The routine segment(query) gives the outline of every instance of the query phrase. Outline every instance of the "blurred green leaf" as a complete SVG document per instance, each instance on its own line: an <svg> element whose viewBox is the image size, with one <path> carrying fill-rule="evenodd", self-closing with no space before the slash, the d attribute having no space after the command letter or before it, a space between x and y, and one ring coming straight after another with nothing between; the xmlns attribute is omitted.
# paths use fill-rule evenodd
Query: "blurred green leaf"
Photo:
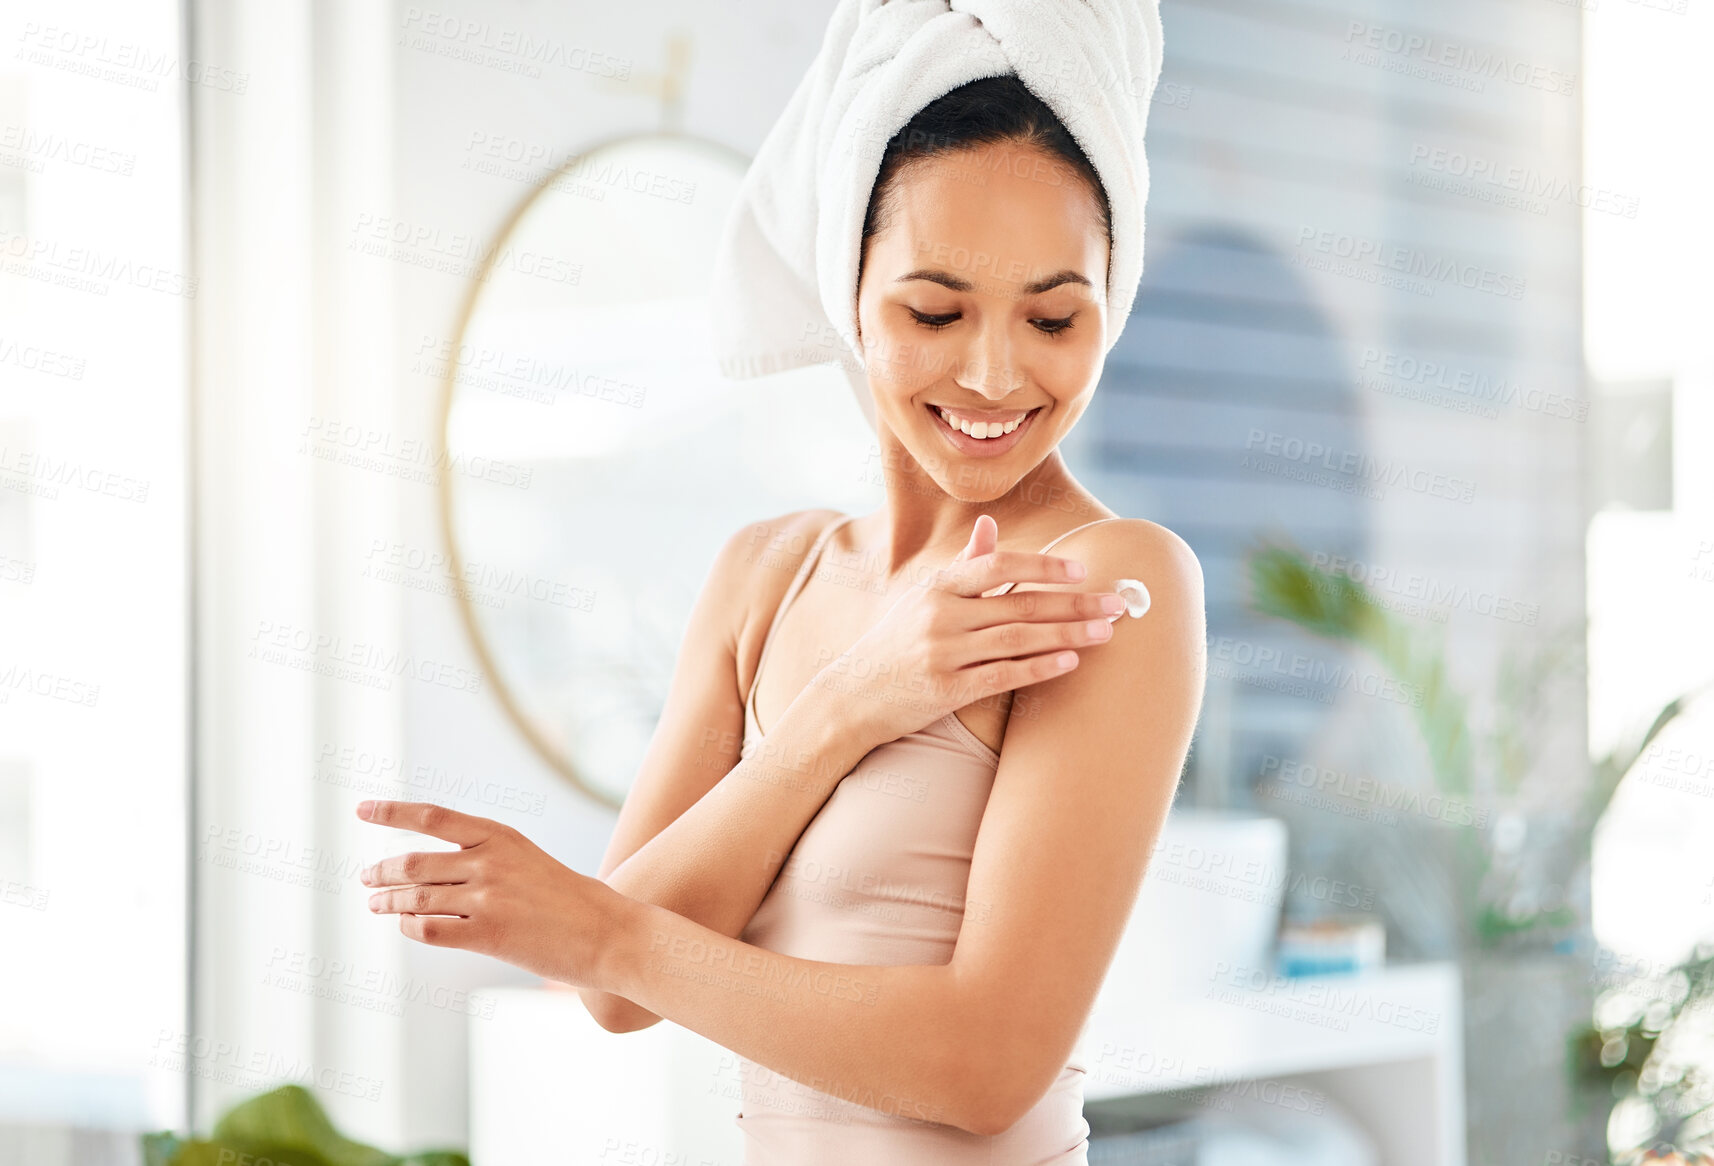
<svg viewBox="0 0 1714 1166"><path fill-rule="evenodd" d="M213 1140L194 1140L184 1143L178 1155L171 1160L171 1166L237 1166L241 1163L269 1162L273 1166L336 1166L311 1150L272 1142L235 1138Z"/></svg>
<svg viewBox="0 0 1714 1166"><path fill-rule="evenodd" d="M1351 643L1372 653L1396 679L1421 694L1421 702L1413 702L1414 715L1433 764L1437 782L1446 792L1467 798L1472 788L1473 767L1466 703L1449 682L1438 640L1414 633L1373 598L1366 586L1344 575L1319 570L1296 548L1275 544L1250 553L1251 606L1260 613L1288 621L1318 636Z"/></svg>
<svg viewBox="0 0 1714 1166"><path fill-rule="evenodd" d="M210 1138L183 1140L168 1132L144 1134L143 1145L146 1166L231 1166L242 1159L234 1155L250 1155L249 1160L271 1160L275 1166L470 1166L467 1156L455 1151L436 1150L400 1157L345 1137L337 1131L311 1092L300 1085L288 1084L240 1103L219 1119Z"/></svg>
<svg viewBox="0 0 1714 1166"><path fill-rule="evenodd" d="M231 1109L215 1126L212 1137L217 1141L244 1140L266 1141L313 1152L330 1166L395 1166L397 1158L378 1149L346 1138L339 1134L313 1095L301 1085L289 1084L248 1100Z"/></svg>

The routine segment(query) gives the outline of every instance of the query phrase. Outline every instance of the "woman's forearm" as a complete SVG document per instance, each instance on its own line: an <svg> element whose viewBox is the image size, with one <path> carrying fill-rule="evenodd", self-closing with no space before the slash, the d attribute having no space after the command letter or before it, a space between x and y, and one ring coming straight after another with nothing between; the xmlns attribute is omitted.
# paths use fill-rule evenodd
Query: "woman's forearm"
<svg viewBox="0 0 1714 1166"><path fill-rule="evenodd" d="M834 1097L885 1113L987 1133L987 1116L979 1110L990 1090L972 1067L987 1063L974 1044L986 1026L973 1022L949 965L866 966L797 959L741 942L652 904L632 903L603 955L601 977L608 989L704 1036L752 1062Z"/></svg>
<svg viewBox="0 0 1714 1166"><path fill-rule="evenodd" d="M736 936L752 918L797 839L843 777L853 769L871 747L854 737L848 719L838 716L836 695L811 686L801 693L757 746L691 807L602 879L630 899L656 905L727 936ZM613 1031L631 1031L655 1023L657 1014L613 994L584 988L579 992L595 1018Z"/></svg>

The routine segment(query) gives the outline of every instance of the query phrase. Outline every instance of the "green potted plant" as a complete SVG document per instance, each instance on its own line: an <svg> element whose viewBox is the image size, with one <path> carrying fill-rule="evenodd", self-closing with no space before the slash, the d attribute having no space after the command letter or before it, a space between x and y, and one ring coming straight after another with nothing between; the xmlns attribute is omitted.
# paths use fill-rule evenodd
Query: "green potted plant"
<svg viewBox="0 0 1714 1166"><path fill-rule="evenodd" d="M169 1132L143 1134L142 1145L145 1166L226 1166L246 1162L271 1162L273 1166L471 1166L465 1154L440 1149L400 1157L344 1137L335 1128L311 1092L300 1085L288 1084L240 1103L221 1117L209 1138L182 1139Z"/></svg>
<svg viewBox="0 0 1714 1166"><path fill-rule="evenodd" d="M1562 887L1585 879L1594 831L1622 780L1657 736L1703 691L1690 692L1666 704L1641 731L1564 783L1532 811L1521 791L1540 750L1531 732L1553 721L1546 694L1554 677L1575 676L1582 626L1556 636L1537 634L1529 650L1503 653L1486 709L1492 729L1474 733L1469 699L1450 681L1443 636L1398 619L1362 582L1318 568L1299 549L1267 544L1247 556L1253 610L1370 654L1391 676L1422 694L1413 711L1434 783L1444 796L1490 803L1490 827L1441 832L1462 954L1470 1161L1477 1166L1538 1156L1542 1144L1594 1154L1607 1151L1607 1110L1613 1088L1640 1096L1651 1079L1599 1081L1588 1066L1613 1053L1621 1033L1581 1031L1594 1006L1589 927L1567 894L1540 894L1543 868L1557 872ZM1568 1036L1581 1052L1580 1070L1552 1077ZM1624 1037L1634 1053L1652 1038L1636 1025L1659 1021L1653 1014L1636 1017ZM1538 1082L1533 1090L1512 1088L1518 1079Z"/></svg>
<svg viewBox="0 0 1714 1166"><path fill-rule="evenodd" d="M1470 702L1449 680L1442 636L1399 620L1357 580L1315 567L1303 552L1287 545L1270 544L1251 551L1248 560L1252 607L1257 613L1287 621L1315 635L1367 651L1395 678L1423 694L1412 710L1440 792L1450 797L1507 799L1517 793L1531 758L1529 727L1540 722L1536 703L1546 677L1570 662L1577 647L1562 636L1528 658L1503 657L1492 701L1501 714L1492 733L1479 738L1471 732ZM1466 946L1484 950L1509 946L1533 932L1566 929L1578 923L1567 903L1517 896L1511 879L1498 877L1505 856L1495 851L1495 831L1464 830L1456 833L1456 883ZM1569 857L1585 856L1601 816L1622 779L1653 740L1700 691L1669 701L1640 733L1594 763L1560 839ZM1476 789L1478 773L1489 778L1488 789Z"/></svg>

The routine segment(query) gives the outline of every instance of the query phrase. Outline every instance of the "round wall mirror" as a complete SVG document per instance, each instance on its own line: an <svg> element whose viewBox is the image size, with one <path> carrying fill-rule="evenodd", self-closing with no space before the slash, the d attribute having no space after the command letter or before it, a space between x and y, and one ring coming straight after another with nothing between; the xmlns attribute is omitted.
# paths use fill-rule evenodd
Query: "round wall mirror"
<svg viewBox="0 0 1714 1166"><path fill-rule="evenodd" d="M743 381L722 377L713 356L707 296L716 246L748 161L732 149L692 137L662 132L612 140L568 160L511 214L473 282L454 343L444 353L442 436L450 470L441 475L442 521L462 619L494 694L531 747L573 786L604 805L619 807L634 778L663 706L690 611L721 543L745 526L803 507L871 508L883 497L874 438L840 369L832 364Z"/></svg>

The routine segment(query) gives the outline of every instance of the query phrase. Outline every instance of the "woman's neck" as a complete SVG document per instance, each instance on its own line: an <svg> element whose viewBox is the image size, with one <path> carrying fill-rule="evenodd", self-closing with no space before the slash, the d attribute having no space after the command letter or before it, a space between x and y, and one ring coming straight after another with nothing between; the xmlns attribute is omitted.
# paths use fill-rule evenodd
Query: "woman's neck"
<svg viewBox="0 0 1714 1166"><path fill-rule="evenodd" d="M1082 523L1111 516L1109 511L1069 473L1057 448L1004 493L980 502L966 502L952 496L902 448L881 462L885 467L886 501L880 509L853 524L856 537L868 550L868 565L891 585L901 574L915 576L928 563L938 568L967 545L977 516L988 514L997 522L999 547L1036 549L1060 533ZM972 492L988 493L989 486L978 479Z"/></svg>

